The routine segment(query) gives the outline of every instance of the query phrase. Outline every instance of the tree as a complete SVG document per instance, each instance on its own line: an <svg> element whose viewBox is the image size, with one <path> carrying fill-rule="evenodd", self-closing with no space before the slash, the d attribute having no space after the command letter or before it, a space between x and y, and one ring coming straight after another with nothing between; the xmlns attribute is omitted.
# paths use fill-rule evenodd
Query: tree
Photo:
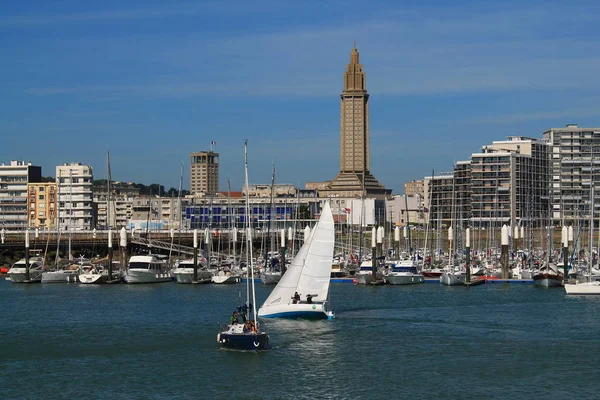
<svg viewBox="0 0 600 400"><path fill-rule="evenodd" d="M313 217L307 204L300 204L298 208L298 219L312 219Z"/></svg>

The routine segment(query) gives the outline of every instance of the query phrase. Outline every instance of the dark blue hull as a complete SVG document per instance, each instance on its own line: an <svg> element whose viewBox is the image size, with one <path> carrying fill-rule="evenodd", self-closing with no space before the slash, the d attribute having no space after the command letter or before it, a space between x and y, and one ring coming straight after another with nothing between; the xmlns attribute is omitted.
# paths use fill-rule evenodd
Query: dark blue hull
<svg viewBox="0 0 600 400"><path fill-rule="evenodd" d="M259 350L266 350L271 349L269 337L265 332L256 334L250 333L237 334L237 333L232 334L223 332L218 335L218 341L223 348L238 350L256 351Z"/></svg>

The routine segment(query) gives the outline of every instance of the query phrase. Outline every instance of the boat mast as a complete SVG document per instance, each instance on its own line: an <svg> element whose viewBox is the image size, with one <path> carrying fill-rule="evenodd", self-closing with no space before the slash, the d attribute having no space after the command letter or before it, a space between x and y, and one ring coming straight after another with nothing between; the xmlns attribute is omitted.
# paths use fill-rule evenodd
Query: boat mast
<svg viewBox="0 0 600 400"><path fill-rule="evenodd" d="M431 199L432 201L431 190L428 196L428 211L427 209L428 216L426 225L425 240L424 257L423 261L423 265L425 265L425 260L427 256L427 248L429 231L431 216ZM433 267L432 266L433 259L434 258L430 257L430 263L429 268ZM432 178L434 174L434 170L432 170ZM429 188L430 184L429 186L428 184L428 190Z"/></svg>
<svg viewBox="0 0 600 400"><path fill-rule="evenodd" d="M256 327L257 325L257 317L256 306L255 291L254 272L254 268L252 258L252 248L251 227L249 222L249 218L246 218L247 222L247 252L249 259L248 265L251 273L252 303L253 319ZM248 173L247 138L244 143L245 176L246 190L246 216L249 216L249 198L248 181L249 183ZM274 178L274 171L273 173L273 180Z"/></svg>
<svg viewBox="0 0 600 400"><path fill-rule="evenodd" d="M72 251L71 234L72 236L72 217L73 211L72 188L72 170L73 169L69 168L69 179L70 183L69 188L69 203L70 201L69 210L69 226L68 231L69 229L68 242L68 258L70 261L73 260Z"/></svg>
<svg viewBox="0 0 600 400"><path fill-rule="evenodd" d="M181 256L180 252L181 250L181 234L183 221L182 204L182 193L183 177L183 173L184 167L182 161L180 171L180 177L178 195L178 204L179 220L178 239L178 243L177 256L179 260Z"/></svg>

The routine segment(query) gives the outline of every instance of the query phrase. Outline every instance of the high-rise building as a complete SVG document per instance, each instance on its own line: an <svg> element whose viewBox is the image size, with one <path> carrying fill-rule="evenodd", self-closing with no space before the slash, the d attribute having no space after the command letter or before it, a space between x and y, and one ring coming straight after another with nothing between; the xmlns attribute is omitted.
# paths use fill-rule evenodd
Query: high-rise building
<svg viewBox="0 0 600 400"><path fill-rule="evenodd" d="M28 215L28 227L47 228L51 229L56 227L57 219L57 186L56 182L42 182L38 183L28 183L28 199L27 203Z"/></svg>
<svg viewBox="0 0 600 400"><path fill-rule="evenodd" d="M191 194L203 193L208 194L216 194L219 190L219 154L212 151L206 151L191 153L190 172L190 190Z"/></svg>
<svg viewBox="0 0 600 400"><path fill-rule="evenodd" d="M503 141L495 141L490 145L484 146L481 152L471 155L471 220L474 227L498 227L504 224L511 226L523 225L529 227L537 226L540 221L548 221L549 205L548 201L549 189L549 146L543 141L533 138L515 136Z"/></svg>
<svg viewBox="0 0 600 400"><path fill-rule="evenodd" d="M551 163L552 189L550 196L553 212L553 221L575 226L580 220L587 221L590 215L591 186L594 186L594 219L598 220L600 216L600 158L600 128L582 128L575 124L570 124L563 128L552 128L543 133L544 140L551 146Z"/></svg>
<svg viewBox="0 0 600 400"><path fill-rule="evenodd" d="M58 223L61 229L78 230L88 230L93 228L93 199L92 186L93 174L92 167L78 163L67 163L56 167L57 194L58 198Z"/></svg>
<svg viewBox="0 0 600 400"><path fill-rule="evenodd" d="M41 167L33 165L24 161L12 161L7 165L3 163L0 166L0 229L24 229L28 224L28 183L41 182Z"/></svg>
<svg viewBox="0 0 600 400"><path fill-rule="evenodd" d="M344 84L341 96L341 114L340 171L327 188L319 191L320 196L331 197L371 197L383 199L391 196L391 190L385 188L370 172L369 97L366 88L366 75L359 60L359 53L354 46L350 54L350 61L344 74Z"/></svg>

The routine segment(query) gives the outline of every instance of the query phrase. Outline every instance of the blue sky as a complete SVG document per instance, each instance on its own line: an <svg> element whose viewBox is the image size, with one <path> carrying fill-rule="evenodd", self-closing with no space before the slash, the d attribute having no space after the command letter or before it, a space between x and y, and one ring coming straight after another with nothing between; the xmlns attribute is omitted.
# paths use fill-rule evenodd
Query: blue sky
<svg viewBox="0 0 600 400"><path fill-rule="evenodd" d="M226 190L228 175L235 191L243 185L243 139L249 139L250 183L269 183L272 162L276 164L278 182L296 184L333 178L339 170L339 96L352 42L356 41L367 76L371 122L371 169L375 176L395 193L402 193L404 182L430 174L431 170L450 171L455 161L466 159L484 145L512 134L539 137L544 130L576 122L581 126L600 126L600 30L600 2L507 1L316 1L188 2L148 0L87 2L63 1L0 2L0 162L23 158L43 167L43 175L54 175L54 166L71 160L93 165L96 179L106 177L105 154L110 148L113 179L178 186L181 162L185 168L184 187L189 188L189 152L209 149L212 140L221 156L221 189Z"/></svg>

